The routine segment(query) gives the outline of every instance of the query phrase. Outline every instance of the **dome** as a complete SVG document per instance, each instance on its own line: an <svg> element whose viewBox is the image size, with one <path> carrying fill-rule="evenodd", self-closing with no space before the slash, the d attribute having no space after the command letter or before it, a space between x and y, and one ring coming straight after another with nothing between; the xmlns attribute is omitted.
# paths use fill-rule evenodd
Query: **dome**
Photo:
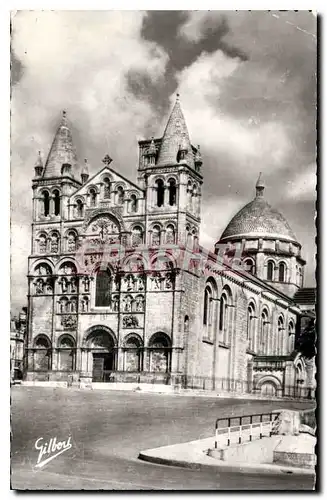
<svg viewBox="0 0 327 500"><path fill-rule="evenodd" d="M264 186L260 176L256 186L256 196L251 202L246 205L235 215L227 226L222 235L219 241L226 240L232 240L236 238L256 238L269 237L296 242L296 238L292 230L283 215L269 205L263 196Z"/></svg>

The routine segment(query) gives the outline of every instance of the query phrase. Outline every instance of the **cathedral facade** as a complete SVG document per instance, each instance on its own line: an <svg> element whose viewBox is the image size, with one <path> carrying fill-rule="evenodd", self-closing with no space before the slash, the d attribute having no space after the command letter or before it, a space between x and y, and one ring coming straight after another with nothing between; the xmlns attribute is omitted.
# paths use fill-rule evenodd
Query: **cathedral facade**
<svg viewBox="0 0 327 500"><path fill-rule="evenodd" d="M262 177L257 180L254 198L229 223L215 247L210 252L199 245L202 185L205 172L199 147L192 146L178 97L162 137L139 141L139 156L136 184L121 175L107 154L103 159L103 167L90 178L87 160L81 165L78 160L65 111L45 163L38 157L32 182L33 194L32 248L28 261L28 331L25 348L25 382L52 381L82 385L99 383L162 384L173 386L281 395L288 395L307 386L304 362L294 355L294 344L300 309L293 297L302 286L304 265L300 245L284 217L266 202Z"/></svg>

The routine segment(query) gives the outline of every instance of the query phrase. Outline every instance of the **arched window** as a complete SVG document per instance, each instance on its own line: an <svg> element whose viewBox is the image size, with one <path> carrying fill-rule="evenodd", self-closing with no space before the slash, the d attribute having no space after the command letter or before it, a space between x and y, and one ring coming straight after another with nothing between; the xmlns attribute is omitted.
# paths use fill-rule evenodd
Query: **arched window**
<svg viewBox="0 0 327 500"><path fill-rule="evenodd" d="M166 229L166 243L169 244L174 244L175 242L175 230L173 225L171 224L169 224Z"/></svg>
<svg viewBox="0 0 327 500"><path fill-rule="evenodd" d="M47 247L47 235L44 233L43 233L39 236L38 245L38 252L41 253L46 253Z"/></svg>
<svg viewBox="0 0 327 500"><path fill-rule="evenodd" d="M60 267L59 272L60 275L75 275L77 272L76 266L73 263L69 261L65 262L63 262Z"/></svg>
<svg viewBox="0 0 327 500"><path fill-rule="evenodd" d="M81 300L81 312L87 312L89 308L89 298L87 296L83 296Z"/></svg>
<svg viewBox="0 0 327 500"><path fill-rule="evenodd" d="M245 259L244 264L245 271L247 271L249 273L254 274L255 272L255 267L254 263L252 259Z"/></svg>
<svg viewBox="0 0 327 500"><path fill-rule="evenodd" d="M152 231L152 245L155 246L159 246L161 242L161 231L160 226L156 225L154 225Z"/></svg>
<svg viewBox="0 0 327 500"><path fill-rule="evenodd" d="M197 205L198 189L196 184L193 185L192 194L192 211L195 213L197 210Z"/></svg>
<svg viewBox="0 0 327 500"><path fill-rule="evenodd" d="M110 304L110 294L111 276L108 270L98 270L96 277L96 288L95 307L108 307Z"/></svg>
<svg viewBox="0 0 327 500"><path fill-rule="evenodd" d="M203 324L206 325L210 325L211 323L212 317L212 290L210 286L206 286L204 293L204 297L203 318Z"/></svg>
<svg viewBox="0 0 327 500"><path fill-rule="evenodd" d="M130 211L133 213L137 212L138 208L138 202L137 198L135 194L132 194L130 198Z"/></svg>
<svg viewBox="0 0 327 500"><path fill-rule="evenodd" d="M53 253L58 253L59 249L59 235L57 232L53 232L55 233L52 233L50 241L50 252Z"/></svg>
<svg viewBox="0 0 327 500"><path fill-rule="evenodd" d="M58 311L60 314L64 314L69 312L69 302L67 297L61 297L59 300L58 304L59 306Z"/></svg>
<svg viewBox="0 0 327 500"><path fill-rule="evenodd" d="M38 264L35 268L34 274L37 275L45 276L46 275L52 275L52 272L50 267L48 264L44 264L40 263L42 264Z"/></svg>
<svg viewBox="0 0 327 500"><path fill-rule="evenodd" d="M219 331L223 342L227 344L230 342L230 330L231 326L230 321L231 320L230 315L231 297L230 292L226 290L222 293L220 301L219 320Z"/></svg>
<svg viewBox="0 0 327 500"><path fill-rule="evenodd" d="M284 345L284 341L283 343L284 337L284 320L282 316L279 316L278 321L278 325L277 340L276 344L275 351L277 355L283 355Z"/></svg>
<svg viewBox="0 0 327 500"><path fill-rule="evenodd" d="M222 332L224 328L225 311L226 305L226 298L223 294L220 300L220 304L219 319L219 331Z"/></svg>
<svg viewBox="0 0 327 500"><path fill-rule="evenodd" d="M254 351L255 347L255 309L253 304L248 305L247 314L247 334L248 346L251 351Z"/></svg>
<svg viewBox="0 0 327 500"><path fill-rule="evenodd" d="M96 192L94 188L92 188L92 190L91 188L89 192L90 198L90 206L92 207L96 206L97 193Z"/></svg>
<svg viewBox="0 0 327 500"><path fill-rule="evenodd" d="M190 227L188 226L186 226L186 247L188 248L192 247L193 244L191 230L190 232Z"/></svg>
<svg viewBox="0 0 327 500"><path fill-rule="evenodd" d="M279 281L281 282L285 282L286 274L286 268L285 263L281 262L279 265L279 274L278 272L279 277Z"/></svg>
<svg viewBox="0 0 327 500"><path fill-rule="evenodd" d="M166 334L162 333L158 333L153 335L149 342L150 367L150 372L156 372L167 373L170 368L171 346L170 340Z"/></svg>
<svg viewBox="0 0 327 500"><path fill-rule="evenodd" d="M77 303L78 305L77 297L72 297L70 300L70 312L72 313L76 313L77 311Z"/></svg>
<svg viewBox="0 0 327 500"><path fill-rule="evenodd" d="M159 207L163 206L164 202L164 183L162 179L158 179L156 182L157 198L157 206Z"/></svg>
<svg viewBox="0 0 327 500"><path fill-rule="evenodd" d="M187 188L187 206L188 210L191 210L192 208L192 182L190 181L188 181Z"/></svg>
<svg viewBox="0 0 327 500"><path fill-rule="evenodd" d="M65 336L60 339L59 346L59 370L64 371L73 371L75 368L75 344L73 339L68 336Z"/></svg>
<svg viewBox="0 0 327 500"><path fill-rule="evenodd" d="M139 226L135 226L132 231L132 246L134 247L142 244L143 242L143 231L141 227Z"/></svg>
<svg viewBox="0 0 327 500"><path fill-rule="evenodd" d="M274 262L272 261L268 261L267 266L267 280L272 281L273 281L274 277Z"/></svg>
<svg viewBox="0 0 327 500"><path fill-rule="evenodd" d="M268 354L267 349L268 351L268 327L269 329L268 312L265 310L263 310L261 316L260 329L259 350L259 354L264 355L264 354Z"/></svg>
<svg viewBox="0 0 327 500"><path fill-rule="evenodd" d="M67 237L67 248L68 252L74 252L76 249L77 238L75 232L73 231L69 231Z"/></svg>
<svg viewBox="0 0 327 500"><path fill-rule="evenodd" d="M54 206L54 214L56 215L60 215L60 194L58 190L54 190L53 192Z"/></svg>
<svg viewBox="0 0 327 500"><path fill-rule="evenodd" d="M171 206L176 205L176 198L177 192L176 183L175 179L170 179L168 182L169 188L168 186L169 194L169 205Z"/></svg>
<svg viewBox="0 0 327 500"><path fill-rule="evenodd" d="M193 250L198 250L198 237L195 229L192 230Z"/></svg>
<svg viewBox="0 0 327 500"><path fill-rule="evenodd" d="M84 207L83 203L79 198L76 202L76 217L78 218L82 218L84 214Z"/></svg>
<svg viewBox="0 0 327 500"><path fill-rule="evenodd" d="M295 345L295 331L294 324L291 320L289 323L288 330L288 353L286 354L290 354L294 351Z"/></svg>
<svg viewBox="0 0 327 500"><path fill-rule="evenodd" d="M121 186L120 185L117 189L117 204L122 205L124 201L124 195L125 197L124 188Z"/></svg>
<svg viewBox="0 0 327 500"><path fill-rule="evenodd" d="M49 192L45 191L44 190L42 197L43 195L43 214L44 216L48 216L49 215L50 205L50 199Z"/></svg>
<svg viewBox="0 0 327 500"><path fill-rule="evenodd" d="M141 371L141 353L142 345L140 339L136 335L132 335L126 340L124 350L124 367L125 371L137 372Z"/></svg>
<svg viewBox="0 0 327 500"><path fill-rule="evenodd" d="M104 187L104 198L106 199L110 198L110 179L106 177L106 178L103 179Z"/></svg>
<svg viewBox="0 0 327 500"><path fill-rule="evenodd" d="M34 355L34 371L48 371L51 367L51 344L49 340L44 336L40 336L35 340L34 347L35 348Z"/></svg>

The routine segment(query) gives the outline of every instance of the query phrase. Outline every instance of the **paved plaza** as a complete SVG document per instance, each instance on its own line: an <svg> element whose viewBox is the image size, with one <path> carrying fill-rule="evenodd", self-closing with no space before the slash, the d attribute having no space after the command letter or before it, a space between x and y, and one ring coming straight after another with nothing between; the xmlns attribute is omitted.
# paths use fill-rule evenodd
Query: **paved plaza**
<svg viewBox="0 0 327 500"><path fill-rule="evenodd" d="M213 436L216 417L269 411L281 408L297 409L311 407L314 403L256 401L248 400L152 394L138 392L66 389L16 386L12 388L12 489L60 489L173 490L280 489L313 489L314 480L312 476L288 475L273 476L262 474L242 474L238 472L197 471L151 464L140 461L137 457L141 450L204 438ZM39 452L35 448L35 441L42 437L44 444L54 438L58 441L66 441L70 435L72 447L41 468L35 468Z"/></svg>

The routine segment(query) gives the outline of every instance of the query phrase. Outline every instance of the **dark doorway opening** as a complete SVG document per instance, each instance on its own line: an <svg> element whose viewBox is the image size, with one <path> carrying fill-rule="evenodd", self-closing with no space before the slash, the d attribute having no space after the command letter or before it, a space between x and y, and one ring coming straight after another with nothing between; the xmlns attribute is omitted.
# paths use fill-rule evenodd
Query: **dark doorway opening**
<svg viewBox="0 0 327 500"><path fill-rule="evenodd" d="M93 353L93 373L92 380L95 382L109 382L112 372L114 369L114 355L113 351L108 353Z"/></svg>

